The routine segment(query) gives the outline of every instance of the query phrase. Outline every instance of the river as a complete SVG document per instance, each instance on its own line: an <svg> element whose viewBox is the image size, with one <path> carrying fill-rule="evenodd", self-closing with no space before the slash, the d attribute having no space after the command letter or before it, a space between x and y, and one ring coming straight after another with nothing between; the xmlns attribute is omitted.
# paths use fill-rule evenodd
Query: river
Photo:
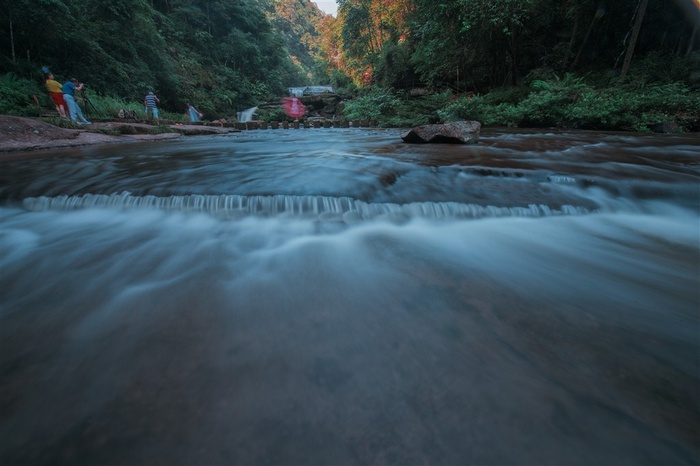
<svg viewBox="0 0 700 466"><path fill-rule="evenodd" d="M696 135L652 135L624 133L483 130L479 145L405 145L399 130L349 129L256 130L173 141L79 148L9 156L0 161L1 372L0 459L3 464L155 464L500 465L691 465L700 463L700 137Z"/></svg>

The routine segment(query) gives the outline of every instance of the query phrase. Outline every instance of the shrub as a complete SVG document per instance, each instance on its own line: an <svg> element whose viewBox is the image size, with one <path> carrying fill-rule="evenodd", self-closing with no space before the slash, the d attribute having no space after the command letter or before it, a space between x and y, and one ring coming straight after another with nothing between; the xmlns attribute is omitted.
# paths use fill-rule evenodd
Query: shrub
<svg viewBox="0 0 700 466"><path fill-rule="evenodd" d="M641 131L649 131L655 126L666 123L677 123L680 129L691 129L685 126L693 122L680 117L700 114L700 94L692 91L680 82L643 87L629 86L621 86L596 90L591 89L575 102L565 109L570 126L589 129L617 129Z"/></svg>
<svg viewBox="0 0 700 466"><path fill-rule="evenodd" d="M383 120L388 117L396 114L396 110L400 103L399 99L395 92L388 89L378 87L374 87L367 92L345 103L344 110L344 118L350 120L370 119Z"/></svg>
<svg viewBox="0 0 700 466"><path fill-rule="evenodd" d="M506 88L496 89L491 91L483 96L484 100L489 104L497 105L503 103L514 104L518 103L528 96L530 92L530 88L526 86L511 86Z"/></svg>
<svg viewBox="0 0 700 466"><path fill-rule="evenodd" d="M0 113L4 114L20 116L37 116L37 109L32 99L32 95L36 95L42 105L48 107L53 105L50 101L47 93L37 82L27 79L23 79L12 73L0 75Z"/></svg>
<svg viewBox="0 0 700 466"><path fill-rule="evenodd" d="M509 103L498 103L496 99L492 96L493 104L488 103L488 95L483 97L478 96L472 97L462 97L452 102L438 112L442 117L444 121L469 120L473 120L478 121L485 126L506 126L510 127L517 126L522 122L523 118L521 109L516 105Z"/></svg>
<svg viewBox="0 0 700 466"><path fill-rule="evenodd" d="M450 91L412 98L402 95L396 91L379 87L375 87L369 91L345 103L343 111L343 118L350 120L360 120L365 119L376 120L381 127L409 127L423 124L436 123L443 121L440 109L446 105L451 97Z"/></svg>
<svg viewBox="0 0 700 466"><path fill-rule="evenodd" d="M631 70L627 80L632 84L642 85L650 83L663 84L683 83L697 88L700 84L700 56L697 52L686 56L681 56L673 54L662 54L658 52L652 52L632 62Z"/></svg>
<svg viewBox="0 0 700 466"><path fill-rule="evenodd" d="M446 106L437 112L444 121L467 120L475 120L483 123L487 116L489 105L483 97L477 96L471 97L463 96L446 105Z"/></svg>
<svg viewBox="0 0 700 466"><path fill-rule="evenodd" d="M103 96L98 94L94 94L88 90L86 93L90 100L94 109L83 106L83 110L94 113L94 117L102 119L111 119L117 117L120 109L124 109L128 111L134 111L139 119L144 117L144 107L140 100L129 100L108 96Z"/></svg>
<svg viewBox="0 0 700 466"><path fill-rule="evenodd" d="M453 121L459 119L477 120L486 126L518 126L575 128L588 129L649 131L661 125L682 130L695 130L700 123L697 116L700 112L700 93L680 82L650 85L640 81L612 86L596 88L584 82L583 78L572 75L544 80L533 80L531 86L518 89L501 89L482 96L462 97L451 102L437 112L444 121Z"/></svg>

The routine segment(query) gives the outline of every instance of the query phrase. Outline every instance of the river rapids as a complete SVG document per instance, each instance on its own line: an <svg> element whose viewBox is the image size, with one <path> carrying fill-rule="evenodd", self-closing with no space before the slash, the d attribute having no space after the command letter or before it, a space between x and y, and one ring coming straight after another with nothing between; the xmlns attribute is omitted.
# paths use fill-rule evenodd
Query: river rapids
<svg viewBox="0 0 700 466"><path fill-rule="evenodd" d="M2 464L130 464L523 465L697 465L700 460L700 138L696 135L656 135L567 131L484 130L479 145L411 145L401 142L399 129L318 129L246 131L229 135L9 155L0 160L0 361L1 365L0 458Z"/></svg>

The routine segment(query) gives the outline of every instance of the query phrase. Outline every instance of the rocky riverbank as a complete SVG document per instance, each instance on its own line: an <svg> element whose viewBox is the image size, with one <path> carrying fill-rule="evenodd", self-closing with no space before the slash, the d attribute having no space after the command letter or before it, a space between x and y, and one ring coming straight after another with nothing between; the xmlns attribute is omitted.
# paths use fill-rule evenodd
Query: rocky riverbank
<svg viewBox="0 0 700 466"><path fill-rule="evenodd" d="M91 125L76 129L62 128L39 119L0 115L0 154L92 145L173 139L185 136L223 134L240 131L234 128L194 125L165 125L159 128L148 124L133 122L96 122Z"/></svg>

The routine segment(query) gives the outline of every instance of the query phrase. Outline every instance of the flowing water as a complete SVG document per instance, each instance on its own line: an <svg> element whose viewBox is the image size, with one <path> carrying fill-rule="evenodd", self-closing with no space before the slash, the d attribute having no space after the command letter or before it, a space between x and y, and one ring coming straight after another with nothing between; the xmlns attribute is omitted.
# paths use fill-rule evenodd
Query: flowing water
<svg viewBox="0 0 700 466"><path fill-rule="evenodd" d="M232 135L5 156L0 162L1 268L0 338L2 380L0 458L3 464L360 464L687 465L700 463L700 137L584 132L484 131L479 145L406 145L397 130L355 129L241 131Z"/></svg>

